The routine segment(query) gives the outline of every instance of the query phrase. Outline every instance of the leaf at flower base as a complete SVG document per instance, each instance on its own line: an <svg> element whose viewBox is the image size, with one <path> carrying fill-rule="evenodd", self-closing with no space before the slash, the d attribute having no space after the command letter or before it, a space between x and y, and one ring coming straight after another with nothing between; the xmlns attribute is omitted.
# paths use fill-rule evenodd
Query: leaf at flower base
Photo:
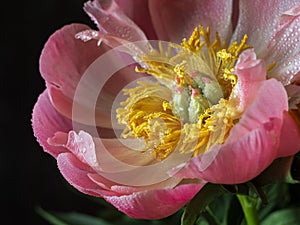
<svg viewBox="0 0 300 225"><path fill-rule="evenodd" d="M53 225L102 225L113 225L108 222L102 219L88 215L85 214L72 212L73 213L51 213L46 211L41 208L37 208L37 211L39 215L40 215L46 220Z"/></svg>
<svg viewBox="0 0 300 225"><path fill-rule="evenodd" d="M300 208L291 208L287 209L276 211L270 214L266 219L262 221L261 225L296 225L300 223Z"/></svg>
<svg viewBox="0 0 300 225"><path fill-rule="evenodd" d="M214 200L219 197L223 194L226 193L225 189L220 185L215 184L207 183L201 190L186 206L181 218L181 225L194 225L198 219L199 215L205 211L207 205Z"/></svg>
<svg viewBox="0 0 300 225"><path fill-rule="evenodd" d="M37 213L46 220L53 225L70 225L66 223L55 216L39 207L37 207L36 210Z"/></svg>
<svg viewBox="0 0 300 225"><path fill-rule="evenodd" d="M261 200L259 198L257 203L259 216L260 220L262 220L268 215L275 209L280 209L286 207L290 199L290 196L288 187L288 183L281 182L274 184L265 186L263 189L266 195L268 202L266 205L263 205Z"/></svg>

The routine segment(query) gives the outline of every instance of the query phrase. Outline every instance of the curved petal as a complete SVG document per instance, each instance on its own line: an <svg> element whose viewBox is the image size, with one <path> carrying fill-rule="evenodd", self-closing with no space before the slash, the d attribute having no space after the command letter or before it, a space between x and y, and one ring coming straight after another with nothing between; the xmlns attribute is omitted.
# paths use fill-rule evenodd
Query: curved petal
<svg viewBox="0 0 300 225"><path fill-rule="evenodd" d="M283 123L282 128L280 139L280 143L278 151L278 157L284 157L296 154L300 149L300 129L299 127L291 115L287 112L285 112L284 115Z"/></svg>
<svg viewBox="0 0 300 225"><path fill-rule="evenodd" d="M258 55L263 51L271 37L275 27L275 25L278 21L280 15L291 7L299 2L299 0L273 0L275 1L255 0L251 1L245 0L240 0L239 9L239 18L236 29L234 33L232 41L238 41L242 40L243 36L247 33L249 37L248 40L248 44L252 45L255 49Z"/></svg>
<svg viewBox="0 0 300 225"><path fill-rule="evenodd" d="M80 40L75 39L75 34L82 30L87 29L88 26L80 24L72 24L65 26L50 36L42 51L40 58L40 71L42 76L50 86L54 86L61 89L64 95L69 98L72 99L78 83L88 66L99 56L104 53L104 50L96 47L96 41L85 43Z"/></svg>
<svg viewBox="0 0 300 225"><path fill-rule="evenodd" d="M98 197L102 197L104 195L114 194L113 192L109 191L108 191L104 188L99 186L91 180L88 176L88 174L93 173L92 169L88 166L79 161L72 153L62 153L58 155L57 160L58 167L60 171L64 177L70 184L83 193Z"/></svg>
<svg viewBox="0 0 300 225"><path fill-rule="evenodd" d="M121 38L131 42L145 40L147 39L143 32L133 21L129 19L119 7L114 0L92 0L94 1L89 1L84 4L84 9L85 11L97 25L101 33L106 34Z"/></svg>
<svg viewBox="0 0 300 225"><path fill-rule="evenodd" d="M44 151L49 153L55 157L59 154L68 150L61 146L57 146L49 144L48 140L54 136L57 131L67 132L72 128L72 124L70 120L64 117L53 108L48 96L48 92L46 89L39 97L34 107L32 115L32 125L35 137L36 137L38 142L43 147Z"/></svg>
<svg viewBox="0 0 300 225"><path fill-rule="evenodd" d="M293 79L296 75L300 74L300 56L299 52L300 28L299 24L300 22L300 3L289 10L282 13L274 29L275 30L265 50L261 55L265 60L269 64L275 61L276 65L270 72L268 75L269 77L273 77L280 81L285 85L290 84Z"/></svg>
<svg viewBox="0 0 300 225"><path fill-rule="evenodd" d="M228 38L231 34L231 24L232 0L207 0L199 1L189 0L185 1L179 0L149 0L149 6L150 12L155 30L159 39L162 40L177 42L181 42L182 38L188 38L196 26L201 25L210 27L212 36L215 32L219 32L220 36L223 40L228 40Z"/></svg>
<svg viewBox="0 0 300 225"><path fill-rule="evenodd" d="M149 0L141 0L137 1L127 0L116 0L117 3L120 7L130 19L132 19L143 31L146 35L149 40L153 40L157 39L157 38L151 19L149 10L148 3Z"/></svg>
<svg viewBox="0 0 300 225"><path fill-rule="evenodd" d="M80 31L88 27L80 24L72 24L64 27L56 32L50 37L43 50L40 59L40 70L43 77L46 81L52 103L57 110L65 116L84 124L101 126L111 128L111 108L114 98L126 84L142 76L133 72L132 68L124 68L111 75L104 73L108 73L109 68L115 68L113 64L115 58L103 58L102 63L96 64L97 71L94 71L94 74L89 74L87 69L93 62L110 49L104 45L97 47L96 41L85 42L75 39L75 35ZM115 54L110 54L111 57L120 57ZM102 91L99 87L100 82L103 86ZM119 58L115 60L123 60ZM104 69L103 64L106 66Z"/></svg>
<svg viewBox="0 0 300 225"><path fill-rule="evenodd" d="M273 143L277 136L279 136L281 121L278 119L273 119L261 126L261 127L249 132L238 140L238 141L227 143L221 146L215 146L211 148L209 153L192 158L186 165L182 165L171 172L177 177L186 178L200 178L213 183L232 184L243 183L250 180L255 177L271 164L276 157L277 152L277 148ZM203 164L207 161L211 162L210 163L207 168L203 168Z"/></svg>
<svg viewBox="0 0 300 225"><path fill-rule="evenodd" d="M232 93L230 97L233 98L238 98L240 103L239 108L240 111L244 111L247 106L253 101L257 94L257 90L262 82L266 79L266 67L263 61L256 59L256 55L253 49L248 49L241 53L235 67L235 72L238 78L237 83L233 89Z"/></svg>
<svg viewBox="0 0 300 225"><path fill-rule="evenodd" d="M206 183L202 183L200 184L192 184L180 185L173 189L157 190L153 190L134 193L130 195L104 197L106 201L107 201L113 205L121 211L134 218L147 219L159 219L164 218L171 215L177 211L185 205L188 201L192 199L195 195Z"/></svg>
<svg viewBox="0 0 300 225"><path fill-rule="evenodd" d="M246 133L261 126L261 124L268 122L272 118L278 118L283 122L283 113L288 110L288 100L287 95L284 88L281 83L274 79L270 79L262 83L258 90L253 87L251 91L256 91L257 94L255 99L251 105L247 109L242 116L238 123L234 126L230 132L228 139L232 141L238 140L241 136L246 135Z"/></svg>

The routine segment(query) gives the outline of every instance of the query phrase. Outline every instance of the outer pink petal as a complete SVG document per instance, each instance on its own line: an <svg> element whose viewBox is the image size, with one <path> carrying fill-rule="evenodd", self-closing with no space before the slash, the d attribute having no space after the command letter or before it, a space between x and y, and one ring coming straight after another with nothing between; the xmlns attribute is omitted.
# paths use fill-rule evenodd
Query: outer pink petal
<svg viewBox="0 0 300 225"><path fill-rule="evenodd" d="M137 0L139 1L133 0L135 1L129 0L116 0L117 3L120 7L130 19L132 19L143 31L146 35L149 40L153 40L157 39L151 19L149 10L148 5L148 0Z"/></svg>
<svg viewBox="0 0 300 225"><path fill-rule="evenodd" d="M145 191L141 192L137 192L130 195L126 195L118 197L116 196L104 197L105 199L121 211L134 218L147 219L160 219L169 216L173 214L185 205L188 201L192 199L195 195L206 183L202 183L200 184L192 184L180 185L173 189L157 190Z"/></svg>
<svg viewBox="0 0 300 225"><path fill-rule="evenodd" d="M129 19L119 7L114 0L106 0L102 1L98 0L91 1L85 2L84 9L86 12L98 26L100 33L107 34L121 38L131 42L137 41L146 40L146 37L142 30L131 20Z"/></svg>
<svg viewBox="0 0 300 225"><path fill-rule="evenodd" d="M60 171L66 180L77 189L83 193L98 197L102 197L104 195L110 195L114 193L110 191L109 191L93 182L89 177L88 175L89 173L93 173L93 170L88 166L79 161L72 153L63 153L59 155L58 155L57 159L58 167Z"/></svg>
<svg viewBox="0 0 300 225"><path fill-rule="evenodd" d="M280 139L280 143L278 151L278 157L284 157L296 154L300 149L300 128L292 117L288 112L284 112L284 116L282 128Z"/></svg>
<svg viewBox="0 0 300 225"><path fill-rule="evenodd" d="M94 174L91 168L79 161L75 156L70 153L61 153L57 159L59 168L62 174L68 182L81 192L98 197L102 197L117 208L128 215L135 218L150 219L158 219L166 217L174 213L186 204L206 183L196 184L189 184L181 185L173 189L167 189L143 191L135 192L128 195L121 195L108 189L109 182L100 178L97 174ZM95 183L96 180L101 182L100 183Z"/></svg>
<svg viewBox="0 0 300 225"><path fill-rule="evenodd" d="M231 22L232 0L205 0L201 1L187 0L184 1L180 0L149 0L149 7L154 27L157 33L159 39L168 41L179 42L185 37L188 38L195 27L201 24L210 27L212 35L214 35L217 30L224 41L228 38L231 33Z"/></svg>
<svg viewBox="0 0 300 225"><path fill-rule="evenodd" d="M42 52L40 59L40 71L47 84L52 103L57 110L68 118L72 118L72 107L74 94L79 81L87 68L93 61L103 53L103 49L97 48L95 42L84 43L80 40L75 40L75 34L83 29L87 29L87 26L79 24L71 24L73 25L68 25L57 31L49 38ZM107 116L104 110L105 106L99 109L99 114L104 117L103 121L110 121L110 118L105 119ZM91 83L88 90L93 90L92 83Z"/></svg>
<svg viewBox="0 0 300 225"><path fill-rule="evenodd" d="M80 83L80 87L84 94L74 100L75 91L78 90L78 84L88 67L100 56L110 49L102 44L101 48L97 46L96 41L85 42L75 39L75 35L80 31L85 30L89 27L79 24L73 24L64 27L56 32L50 37L43 50L40 59L40 70L43 77L46 81L52 103L57 110L65 116L82 123L93 125L91 121L95 116L96 124L105 127L111 127L111 108L115 95L127 84L139 76L131 68L125 68L116 73L107 81L107 77L101 76L101 72L105 71L105 68L98 68L97 76L92 78L86 79ZM98 85L102 80L107 82L101 92ZM96 96L101 95L95 101L89 96ZM73 109L80 109L80 113L77 111L76 115L73 114ZM105 64L108 66L111 64Z"/></svg>
<svg viewBox="0 0 300 225"><path fill-rule="evenodd" d="M300 74L300 55L299 51L300 29L299 22L300 24L300 3L287 11L283 12L279 19L278 23L276 24L275 31L271 38L265 51L261 56L265 59L268 64L274 61L276 65L273 70L272 69L268 75L269 77L273 77L281 81L285 85L290 84L294 77Z"/></svg>
<svg viewBox="0 0 300 225"><path fill-rule="evenodd" d="M263 83L257 93L257 97L250 107L246 110L239 122L233 127L227 139L224 144L212 147L208 153L195 157L185 165L184 164L172 171L173 174L179 170L176 176L183 178L197 178L206 180L209 182L229 184L240 183L245 182L253 178L263 171L266 167L270 165L273 160L281 156L282 153L278 152L279 143L281 136L284 110L287 110L287 97L284 89L278 81L274 80L268 80ZM294 143L288 146L297 147L299 139L293 140L288 140ZM290 134L294 136L294 131L290 131L287 135ZM296 148L288 152L295 152Z"/></svg>
<svg viewBox="0 0 300 225"><path fill-rule="evenodd" d="M237 26L232 40L236 40L240 41L245 34L249 34L248 43L253 46L258 54L265 48L272 35L275 25L278 21L280 15L291 7L299 2L299 0L276 0L272 1L258 0L248 1L250 0L240 0L239 9L239 18Z"/></svg>
<svg viewBox="0 0 300 225"><path fill-rule="evenodd" d="M57 131L68 132L72 127L71 121L63 116L54 109L50 102L47 91L44 91L39 97L37 102L34 107L32 117L32 123L34 134L38 141L45 151L49 153L55 157L59 154L68 150L61 146L54 146L48 143L48 139L53 137Z"/></svg>

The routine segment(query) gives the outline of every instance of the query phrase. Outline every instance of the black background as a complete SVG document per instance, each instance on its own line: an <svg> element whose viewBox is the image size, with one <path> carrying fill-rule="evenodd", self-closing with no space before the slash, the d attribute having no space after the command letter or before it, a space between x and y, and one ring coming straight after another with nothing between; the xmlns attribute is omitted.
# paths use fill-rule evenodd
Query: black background
<svg viewBox="0 0 300 225"><path fill-rule="evenodd" d="M92 26L93 24L82 8L84 0L48 0L42 1L30 0L28 1L13 1L2 4L0 16L2 25L0 38L1 52L1 86L0 90L1 108L0 126L1 160L0 164L1 180L1 208L3 208L0 219L0 224L12 224L43 225L49 224L36 213L35 208L40 207L47 210L91 212L98 207L70 187L62 177L57 168L55 159L43 151L36 141L31 128L31 113L38 96L45 88L44 82L39 73L39 57L44 44L52 33L63 26L75 22L84 23Z"/></svg>

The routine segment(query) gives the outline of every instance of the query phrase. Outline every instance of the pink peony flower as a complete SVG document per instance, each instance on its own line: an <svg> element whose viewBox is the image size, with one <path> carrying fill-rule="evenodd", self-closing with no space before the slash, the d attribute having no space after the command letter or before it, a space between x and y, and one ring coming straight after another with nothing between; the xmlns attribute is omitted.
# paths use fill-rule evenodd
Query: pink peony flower
<svg viewBox="0 0 300 225"><path fill-rule="evenodd" d="M34 108L32 121L34 133L44 150L56 158L60 171L67 181L81 192L103 198L121 211L134 218L157 219L171 215L186 204L208 182L227 184L243 183L254 178L263 171L277 158L295 154L300 148L299 128L288 112L299 104L299 84L300 59L297 46L299 41L300 0L251 1L243 0L238 1L212 0L207 1L153 0L115 0L94 1L86 2L84 9L98 27L96 31L83 24L73 24L65 26L50 37L43 50L40 59L40 72L46 82L46 89L40 96ZM100 91L100 87L105 81L103 75L115 62L108 60L105 67L98 68L96 77L82 83L83 77L99 57L109 53L110 49L136 41L129 50L138 65L136 73L131 66L122 69L109 79ZM115 97L126 85L141 77L147 79L133 87L127 87L127 98L116 111L114 107ZM111 107L115 110L120 124L124 125L121 138L116 136L111 117ZM174 43L156 50L146 39L157 39ZM116 57L122 62L130 61L129 56L121 52ZM136 42L149 44L149 51L142 50ZM142 151L134 150L132 144L143 146ZM152 75L159 82L150 82L147 74ZM77 97L78 87L86 95ZM98 95L96 100L88 97Z"/></svg>

